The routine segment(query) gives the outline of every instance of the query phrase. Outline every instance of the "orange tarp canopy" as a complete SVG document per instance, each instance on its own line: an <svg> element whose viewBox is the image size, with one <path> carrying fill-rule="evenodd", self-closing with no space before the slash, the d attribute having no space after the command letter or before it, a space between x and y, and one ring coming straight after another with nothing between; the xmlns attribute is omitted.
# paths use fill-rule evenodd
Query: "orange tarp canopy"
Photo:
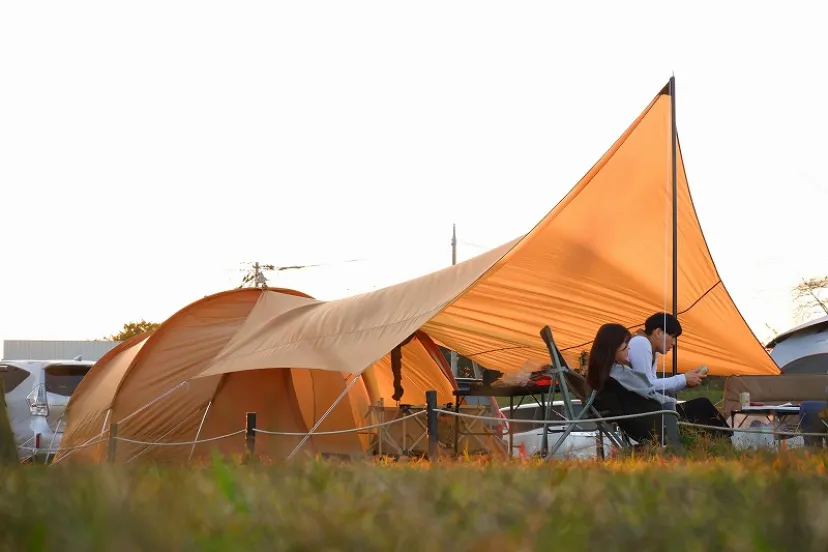
<svg viewBox="0 0 828 552"><path fill-rule="evenodd" d="M572 190L542 221L523 237L463 263L389 288L353 297L292 308L276 297L262 296L244 325L201 376L281 366L324 369L358 374L420 328L437 341L487 367L513 373L529 359L547 361L547 353L538 331L547 323L571 366L576 364L580 352L588 351L597 329L606 322L617 322L636 329L652 313L672 309L672 222L671 97L665 88ZM685 332L679 340L678 356L680 373L706 363L712 375L777 374L779 369L745 323L719 277L704 238L691 199L680 149L677 144L678 313Z"/></svg>
<svg viewBox="0 0 828 552"><path fill-rule="evenodd" d="M672 311L672 222L671 97L664 89L608 151L557 206L491 270L423 328L431 337L486 366L501 369L518 367L528 355L548 359L537 331L547 323L571 365L577 365L577 354L588 349L601 323L617 322L634 329L656 311ZM679 372L707 364L712 375L753 374L776 374L780 371L751 331L731 299L715 267L692 202L680 149L677 142L678 313L684 331L678 345ZM671 358L666 369L672 371Z"/></svg>

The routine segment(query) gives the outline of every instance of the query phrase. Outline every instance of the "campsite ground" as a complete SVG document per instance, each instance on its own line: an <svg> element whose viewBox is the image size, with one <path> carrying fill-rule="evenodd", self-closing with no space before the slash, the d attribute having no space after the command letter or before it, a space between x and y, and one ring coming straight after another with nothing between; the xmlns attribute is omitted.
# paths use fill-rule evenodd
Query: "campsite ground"
<svg viewBox="0 0 828 552"><path fill-rule="evenodd" d="M706 452L694 452L687 458L629 457L598 463L517 461L508 465L470 460L432 465L417 461L401 464L311 462L287 466L215 464L193 469L45 466L20 467L0 471L0 550L107 550L405 550L512 551L535 550L712 550L824 550L828 545L828 534L823 517L828 511L827 455L800 451L715 457Z"/></svg>

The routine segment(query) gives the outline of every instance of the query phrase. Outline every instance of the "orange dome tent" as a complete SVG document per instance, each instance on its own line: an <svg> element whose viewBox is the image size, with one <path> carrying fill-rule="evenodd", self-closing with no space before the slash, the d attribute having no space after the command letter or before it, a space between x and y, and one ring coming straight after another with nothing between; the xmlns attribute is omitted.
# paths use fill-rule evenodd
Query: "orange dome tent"
<svg viewBox="0 0 828 552"><path fill-rule="evenodd" d="M119 345L98 361L77 388L67 408L67 426L55 461L100 461L106 458L109 424L118 422L119 437L146 442L180 442L203 440L238 431L244 427L246 412L257 412L257 427L266 431L307 433L346 388L346 373L300 368L278 368L237 373L193 380L222 350L241 327L259 323L251 317L254 306L266 296L269 306L279 305L285 313L313 305L319 302L294 290L245 288L205 297L180 310L153 332L144 333ZM452 402L453 379L444 357L428 336L418 331L402 349L401 384L404 390L401 403L423 404L426 389L436 389L441 404ZM351 429L369 425L368 409L382 398L389 407L394 389L390 355L386 355L366 369L358 385L354 385L317 428L318 432ZM214 448L225 454L236 454L244 451L244 435L192 446L146 446L119 440L116 447L117 461L146 460L176 462L209 458ZM340 435L312 436L301 450L301 454L362 454L367 444L368 436L349 433ZM276 459L286 457L300 441L300 437L259 435L256 442L256 454ZM97 441L101 443L77 449L72 448Z"/></svg>

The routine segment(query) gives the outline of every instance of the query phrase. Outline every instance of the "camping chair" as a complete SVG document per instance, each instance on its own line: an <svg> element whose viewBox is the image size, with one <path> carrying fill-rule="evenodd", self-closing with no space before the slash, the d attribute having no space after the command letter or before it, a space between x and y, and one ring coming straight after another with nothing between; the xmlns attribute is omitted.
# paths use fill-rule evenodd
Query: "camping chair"
<svg viewBox="0 0 828 552"><path fill-rule="evenodd" d="M548 325L539 332L546 345L551 359L550 371L551 379L549 390L549 399L546 403L547 411L543 419L548 420L557 386L560 386L560 391L563 403L563 410L564 418L569 421L578 421L586 418L595 423L599 431L598 441L603 447L603 438L605 434L613 445L621 449L629 447L629 442L617 428L611 427L609 423L600 421L606 413L599 412L593 405L596 394L594 390L589 390L585 378L568 367L554 341L551 330ZM548 431L544 431L542 439L542 450L548 459L555 454L565 440L574 429L577 424L569 423L552 448L548 450ZM576 416L572 398L573 393L581 403L582 407Z"/></svg>
<svg viewBox="0 0 828 552"><path fill-rule="evenodd" d="M592 404L595 398L596 392L589 389L585 378L580 374L570 369L566 368L563 375L566 380L568 385L583 406L589 403L588 419L596 424L599 434L598 436L600 445L603 446L603 437L606 436L613 445L621 449L633 446L629 438L620 428L617 422L609 422L601 421L602 418L611 414L611 411L600 411Z"/></svg>
<svg viewBox="0 0 828 552"><path fill-rule="evenodd" d="M810 436L802 436L806 446L823 448L828 438L828 423L826 423L825 415L828 404L824 401L802 401L799 416L799 427L806 433L821 433L826 434L822 437Z"/></svg>

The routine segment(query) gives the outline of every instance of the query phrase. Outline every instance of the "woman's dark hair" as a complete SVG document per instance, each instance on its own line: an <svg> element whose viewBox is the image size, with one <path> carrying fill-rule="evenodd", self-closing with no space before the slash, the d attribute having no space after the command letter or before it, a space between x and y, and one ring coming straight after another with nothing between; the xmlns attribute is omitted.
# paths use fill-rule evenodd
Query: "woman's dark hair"
<svg viewBox="0 0 828 552"><path fill-rule="evenodd" d="M587 373L587 381L590 388L594 390L601 390L608 377L615 360L616 351L625 343L629 342L631 335L628 329L619 324L609 323L600 327L593 342L590 352Z"/></svg>

